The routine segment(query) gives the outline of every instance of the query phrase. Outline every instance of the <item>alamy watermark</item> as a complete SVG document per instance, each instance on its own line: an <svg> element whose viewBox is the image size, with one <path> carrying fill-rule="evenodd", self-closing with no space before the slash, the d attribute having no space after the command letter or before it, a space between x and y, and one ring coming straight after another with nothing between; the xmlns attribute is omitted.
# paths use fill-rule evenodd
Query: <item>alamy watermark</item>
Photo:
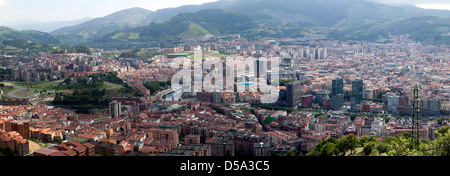
<svg viewBox="0 0 450 176"><path fill-rule="evenodd" d="M241 57L228 57L223 60L216 57L211 57L203 58L202 48L198 45L194 50L194 58L179 57L174 59L171 65L171 69L181 69L172 77L172 91L179 91L180 89L184 92L237 92L241 93L246 92L255 92L260 93L260 103L275 103L279 97L279 72L280 58L276 57L267 58Z"/></svg>

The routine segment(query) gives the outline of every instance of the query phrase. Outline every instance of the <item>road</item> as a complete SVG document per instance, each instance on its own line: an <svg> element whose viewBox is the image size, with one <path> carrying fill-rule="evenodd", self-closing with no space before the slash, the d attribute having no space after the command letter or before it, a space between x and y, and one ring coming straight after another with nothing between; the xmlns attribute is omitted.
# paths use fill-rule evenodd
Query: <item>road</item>
<svg viewBox="0 0 450 176"><path fill-rule="evenodd" d="M164 101L163 97L167 95L178 93L176 92L181 91L181 88L174 90L171 88L169 89L167 89L160 92L155 95L155 100L157 100L161 102L165 102ZM182 98L180 94L179 98L178 98L175 100L173 101L179 101L179 99L183 99ZM171 95L173 96L175 95ZM170 99L169 101L171 101Z"/></svg>
<svg viewBox="0 0 450 176"><path fill-rule="evenodd" d="M12 86L16 89L12 91L7 94L8 97L11 98L20 99L25 98L29 98L29 99L34 96L38 94L36 93L32 93L31 95L23 97L14 95L16 93L20 91L26 91L26 88L20 87L8 82L5 82L7 83L3 83L7 86Z"/></svg>
<svg viewBox="0 0 450 176"><path fill-rule="evenodd" d="M109 86L109 87L105 89L107 90L116 89L116 85L113 84L108 82L103 82Z"/></svg>

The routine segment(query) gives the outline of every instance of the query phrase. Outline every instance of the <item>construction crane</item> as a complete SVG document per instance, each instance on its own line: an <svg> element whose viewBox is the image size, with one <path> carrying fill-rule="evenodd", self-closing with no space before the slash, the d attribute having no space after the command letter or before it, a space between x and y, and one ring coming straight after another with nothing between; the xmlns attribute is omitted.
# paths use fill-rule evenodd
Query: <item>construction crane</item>
<svg viewBox="0 0 450 176"><path fill-rule="evenodd" d="M413 109L412 107L413 113L412 124L411 143L411 150L419 150L419 125L420 121L419 114L420 109L419 108L419 88L420 88L418 83L416 83L413 88Z"/></svg>

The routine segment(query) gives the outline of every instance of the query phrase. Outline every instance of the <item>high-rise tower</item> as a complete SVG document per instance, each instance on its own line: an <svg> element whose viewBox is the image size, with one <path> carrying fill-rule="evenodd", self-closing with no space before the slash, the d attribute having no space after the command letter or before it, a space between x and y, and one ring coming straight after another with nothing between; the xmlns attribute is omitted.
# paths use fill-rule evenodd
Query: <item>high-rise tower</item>
<svg viewBox="0 0 450 176"><path fill-rule="evenodd" d="M112 101L114 102L110 102L109 105L109 110L111 117L111 118L115 118L121 116L121 102L117 101Z"/></svg>
<svg viewBox="0 0 450 176"><path fill-rule="evenodd" d="M363 99L363 91L364 87L363 80L361 79L357 79L352 82L351 103L351 111L356 112L356 111L360 111L360 106L361 102Z"/></svg>
<svg viewBox="0 0 450 176"><path fill-rule="evenodd" d="M336 110L340 109L343 105L344 100L343 83L343 79L341 78L337 78L332 80L332 89L331 93L332 103L332 108Z"/></svg>

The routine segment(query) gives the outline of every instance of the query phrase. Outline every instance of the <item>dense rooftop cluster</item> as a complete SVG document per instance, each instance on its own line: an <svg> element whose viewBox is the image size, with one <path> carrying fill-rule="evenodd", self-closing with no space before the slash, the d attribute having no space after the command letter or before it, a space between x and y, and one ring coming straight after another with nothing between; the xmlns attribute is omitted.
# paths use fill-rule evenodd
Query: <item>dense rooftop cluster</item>
<svg viewBox="0 0 450 176"><path fill-rule="evenodd" d="M306 45L279 45L304 39L286 39L249 41L238 36L231 36L217 42L194 43L146 49L153 52L169 52L169 54L142 59L121 58L117 59L106 59L99 54L66 54L19 57L4 56L3 66L12 69L11 74L1 76L3 80L32 81L64 80L69 77L88 78L95 73L117 72L120 79L144 94L144 97L112 97L108 111L88 114L78 114L68 109L40 104L34 105L25 104L20 100L13 100L0 107L0 144L11 148L21 155L80 156L104 155L109 156L147 156L151 155L170 156L195 156L262 155L266 156L293 150L312 152L316 145L325 140L352 134L358 137L371 135L379 139L411 132L412 121L409 117L412 113L412 86L418 83L420 87L420 138L434 140L436 131L441 127L449 125L447 118L450 110L449 46L425 46L410 40L405 36L393 36L382 44L353 41L341 42L326 40L310 40ZM280 71L277 76L287 84L278 86L279 98L277 102L260 106L262 93L249 91L239 92L209 92L205 91L182 93L176 98L166 98L178 92L168 89L155 94L144 86L147 82L160 81L167 82L178 70L171 69L170 64L177 56L191 56L196 45L201 45L205 56L218 57L225 62L226 58L247 57L280 59ZM49 147L31 151L27 140L53 144ZM267 81L271 75L258 75L253 81ZM256 73L239 70L236 75L250 76ZM260 71L261 67L256 67L254 72ZM247 81L247 85L253 85L252 81ZM202 74L207 74L206 68Z"/></svg>

